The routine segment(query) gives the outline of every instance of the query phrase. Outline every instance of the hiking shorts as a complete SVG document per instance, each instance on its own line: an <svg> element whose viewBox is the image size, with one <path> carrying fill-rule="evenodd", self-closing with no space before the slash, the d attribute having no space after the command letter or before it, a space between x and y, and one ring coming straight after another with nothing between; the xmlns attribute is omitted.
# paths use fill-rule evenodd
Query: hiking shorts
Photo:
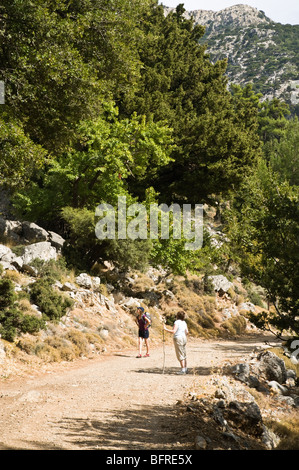
<svg viewBox="0 0 299 470"><path fill-rule="evenodd" d="M144 339L148 339L149 337L149 330L147 329L143 329L145 330L139 330L139 337Z"/></svg>
<svg viewBox="0 0 299 470"><path fill-rule="evenodd" d="M186 336L181 336L177 337L174 337L173 339L176 355L178 360L181 361L186 359L186 346L187 340Z"/></svg>

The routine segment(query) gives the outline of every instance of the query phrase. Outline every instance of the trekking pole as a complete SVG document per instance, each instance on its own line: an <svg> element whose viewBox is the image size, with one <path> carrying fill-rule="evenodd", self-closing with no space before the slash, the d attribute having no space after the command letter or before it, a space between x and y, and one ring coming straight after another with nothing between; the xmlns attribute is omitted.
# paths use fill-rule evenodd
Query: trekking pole
<svg viewBox="0 0 299 470"><path fill-rule="evenodd" d="M163 333L163 373L164 375L165 367L165 331L164 329L165 319L163 316L163 331L162 329Z"/></svg>

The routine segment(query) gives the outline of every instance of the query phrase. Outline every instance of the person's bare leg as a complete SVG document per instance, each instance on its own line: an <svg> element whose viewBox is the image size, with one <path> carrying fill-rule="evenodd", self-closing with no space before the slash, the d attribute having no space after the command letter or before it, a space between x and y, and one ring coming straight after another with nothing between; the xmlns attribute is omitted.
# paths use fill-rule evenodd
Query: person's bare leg
<svg viewBox="0 0 299 470"><path fill-rule="evenodd" d="M138 339L138 344L139 356L141 356L142 350L142 344L143 340L140 336Z"/></svg>
<svg viewBox="0 0 299 470"><path fill-rule="evenodd" d="M185 371L186 373L187 369L187 360L185 359L181 360L180 359L180 363L182 371Z"/></svg>
<svg viewBox="0 0 299 470"><path fill-rule="evenodd" d="M148 340L146 337L145 339L144 342L145 340L146 350L146 354L149 354L149 345Z"/></svg>

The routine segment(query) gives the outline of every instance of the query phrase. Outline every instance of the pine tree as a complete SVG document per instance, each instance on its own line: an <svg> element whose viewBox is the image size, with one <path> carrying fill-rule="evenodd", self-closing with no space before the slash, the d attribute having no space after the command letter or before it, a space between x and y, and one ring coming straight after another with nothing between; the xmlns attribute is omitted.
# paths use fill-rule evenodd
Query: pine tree
<svg viewBox="0 0 299 470"><path fill-rule="evenodd" d="M144 37L139 46L139 53L142 64L139 88L135 93L120 98L119 105L121 114L128 115L137 109L139 113L153 116L155 121L165 120L173 130L176 147L172 154L173 162L163 168L154 184L165 200L182 199L187 198L189 202L197 202L207 198L211 194L224 192L233 186L237 186L253 163L260 150L260 142L255 133L256 129L247 125L235 108L234 100L227 89L227 82L225 77L226 61L222 61L212 64L203 46L198 45L205 28L193 24L192 20L185 19L183 15L184 9L180 6L165 18L162 6L156 6L146 14L142 25Z"/></svg>

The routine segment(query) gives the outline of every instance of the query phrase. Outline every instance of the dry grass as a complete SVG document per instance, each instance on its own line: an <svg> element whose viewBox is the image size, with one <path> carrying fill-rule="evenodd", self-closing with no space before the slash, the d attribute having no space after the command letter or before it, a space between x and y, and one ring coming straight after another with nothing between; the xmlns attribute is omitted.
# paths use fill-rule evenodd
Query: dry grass
<svg viewBox="0 0 299 470"><path fill-rule="evenodd" d="M284 354L283 350L280 348L271 348L270 350L274 353L284 361L287 369L291 369L295 371L297 378L298 380L299 378L299 364L293 364L291 360L286 356Z"/></svg>
<svg viewBox="0 0 299 470"><path fill-rule="evenodd" d="M76 284L75 278L76 280L76 274L74 269L69 269L67 273L62 272L60 278L60 282L63 284L67 282L71 283L72 284Z"/></svg>
<svg viewBox="0 0 299 470"><path fill-rule="evenodd" d="M19 271L10 270L6 270L3 276L3 278L5 278L9 279L17 284L22 285L24 281L25 276L18 272Z"/></svg>
<svg viewBox="0 0 299 470"><path fill-rule="evenodd" d="M133 290L137 292L144 292L153 288L155 285L154 281L145 274L140 272L133 271L133 272L129 274L134 280Z"/></svg>
<svg viewBox="0 0 299 470"><path fill-rule="evenodd" d="M84 306L80 301L61 321L64 327L59 327L51 322L47 322L47 329L44 333L31 338L24 336L19 339L19 347L30 355L35 354L47 363L64 360L72 360L83 355L87 356L91 353L99 352L136 345L137 327L134 322L135 309L131 313L116 306L116 312L96 303L93 297L85 300ZM133 282L127 286L128 294L140 298L145 309L152 315L152 326L150 332L151 342L161 341L163 330L162 317L166 317L172 325L179 310L185 310L189 330L191 335L208 339L221 336L238 335L243 333L245 328L245 321L243 317L230 320L223 324L221 311L217 309L216 296L204 293L204 285L201 278L195 275L181 276L174 276L170 284L163 281L156 285L152 279L145 274L134 271L128 274L133 278ZM51 266L60 277L61 282L69 281L75 285L75 271L66 271L64 266ZM22 312L31 314L35 313L26 297L19 298L19 307ZM12 271L8 276L15 276L15 282L20 281L19 274ZM101 286L103 294L108 298L108 292L104 283ZM171 290L175 297L165 295L165 290ZM101 335L101 329L108 330L108 335ZM156 305L155 294L160 303ZM234 298L238 295L231 291ZM154 300L150 297L152 293Z"/></svg>
<svg viewBox="0 0 299 470"><path fill-rule="evenodd" d="M238 316L227 319L222 325L222 327L226 329L230 334L234 336L238 336L244 334L246 330L247 326L247 322L243 316Z"/></svg>
<svg viewBox="0 0 299 470"><path fill-rule="evenodd" d="M193 276L182 282L182 278L176 278L174 281L173 291L178 301L177 310L182 309L186 312L189 327L191 334L208 338L218 336L219 332L216 323L216 306L215 297L206 295L203 295L200 283L198 279L196 280Z"/></svg>
<svg viewBox="0 0 299 470"><path fill-rule="evenodd" d="M299 417L294 415L294 416L282 419L278 421L271 421L267 424L280 439L280 443L278 445L276 449L279 450L299 450Z"/></svg>
<svg viewBox="0 0 299 470"><path fill-rule="evenodd" d="M18 307L20 311L24 314L35 315L37 315L37 311L32 306L28 298L21 298L18 302Z"/></svg>

